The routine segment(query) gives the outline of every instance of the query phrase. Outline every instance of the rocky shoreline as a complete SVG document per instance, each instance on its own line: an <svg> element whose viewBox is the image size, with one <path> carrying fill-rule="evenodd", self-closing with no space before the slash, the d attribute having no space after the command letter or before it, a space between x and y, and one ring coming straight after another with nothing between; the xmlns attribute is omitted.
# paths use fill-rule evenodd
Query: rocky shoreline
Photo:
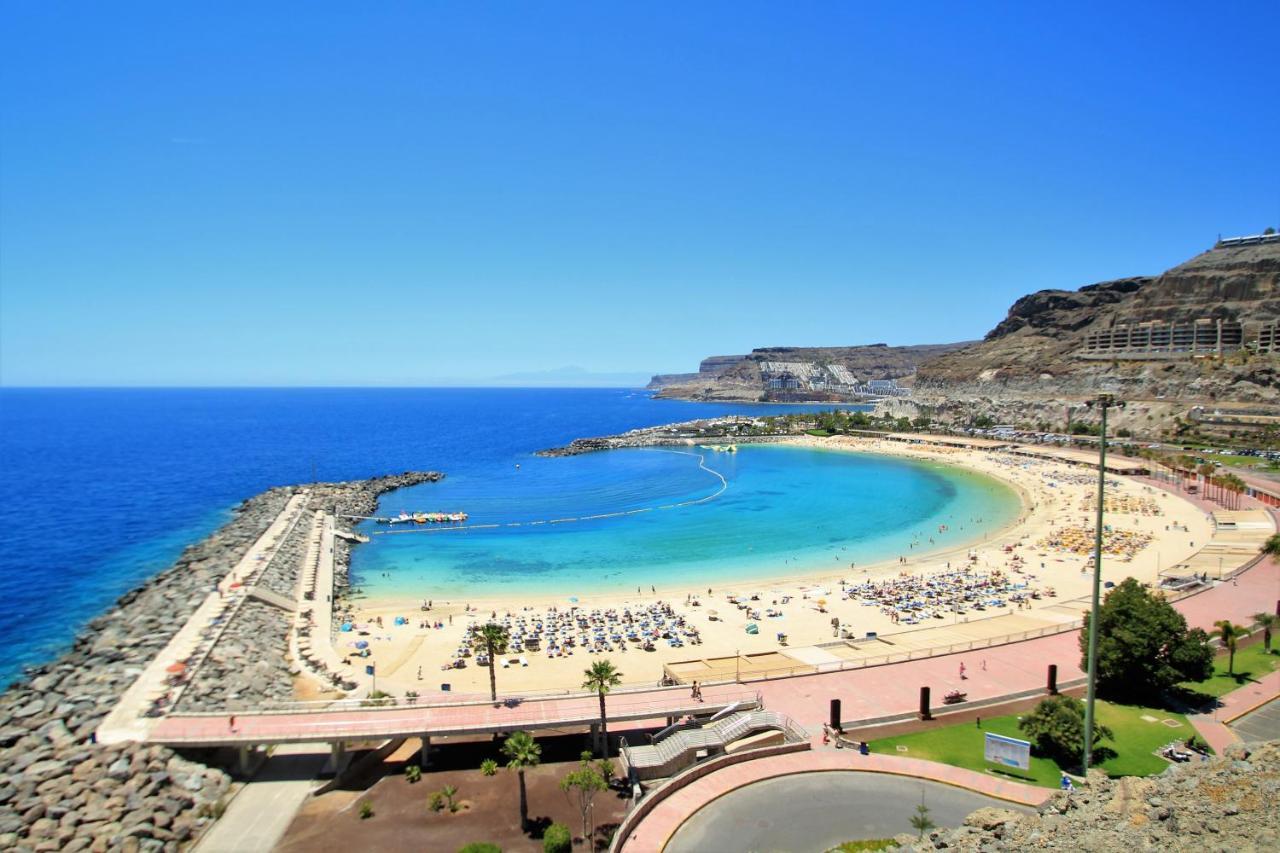
<svg viewBox="0 0 1280 853"><path fill-rule="evenodd" d="M663 446L691 446L699 444L736 444L777 442L790 436L784 434L768 435L739 435L734 431L743 421L742 417L727 416L719 418L695 420L633 430L616 435L575 439L568 445L538 451L535 455L543 457L565 457L612 449Z"/></svg>
<svg viewBox="0 0 1280 853"><path fill-rule="evenodd" d="M243 556L302 486L271 488L234 508L231 520L203 540L187 547L173 565L118 599L109 611L89 622L63 656L27 670L27 680L12 683L0 698L0 849L24 851L179 850L219 814L231 782L227 773L189 758L216 759L216 754L204 750L186 758L165 747L133 743L99 745L92 733L148 662L160 652L213 587ZM380 494L444 477L438 472L409 472L357 481L312 485L309 507L356 515L372 515ZM224 653L238 644L249 657L280 620L255 604L223 634ZM283 654L272 651L262 672L254 671L241 689L251 692L262 686L265 699L290 681ZM271 568L281 573L266 582L272 588L283 592L296 578L298 556Z"/></svg>

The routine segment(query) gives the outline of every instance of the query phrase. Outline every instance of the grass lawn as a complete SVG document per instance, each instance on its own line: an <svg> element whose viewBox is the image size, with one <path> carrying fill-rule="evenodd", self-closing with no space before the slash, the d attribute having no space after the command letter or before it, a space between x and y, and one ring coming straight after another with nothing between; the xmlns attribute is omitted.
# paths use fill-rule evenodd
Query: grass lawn
<svg viewBox="0 0 1280 853"><path fill-rule="evenodd" d="M1179 686L1189 694L1202 694L1206 699L1219 697L1248 684L1248 679L1258 679L1280 668L1280 651L1273 640L1273 649L1270 655L1265 652L1262 643L1257 643L1236 652L1234 668L1235 676L1227 676L1228 657L1225 653L1216 656L1214 666L1214 676L1204 682L1187 682Z"/></svg>
<svg viewBox="0 0 1280 853"><path fill-rule="evenodd" d="M1218 462L1235 467L1254 468L1265 470L1275 470L1275 464L1264 458L1231 454L1225 454L1203 453L1202 455L1210 462Z"/></svg>
<svg viewBox="0 0 1280 853"><path fill-rule="evenodd" d="M983 719L981 729L971 724L960 724L918 733L873 741L870 746L873 752L930 760L1046 787L1058 787L1062 772L1054 761L1032 755L1029 771L997 766L984 761L984 731L1026 740L1018 726L1018 714ZM1104 740L1101 745L1116 751L1117 755L1098 765L1111 776L1149 775L1161 772L1168 766L1167 762L1152 753L1172 740L1184 740L1195 733L1183 715L1139 706L1122 706L1099 700L1096 707L1099 723L1111 729L1115 740ZM1165 719L1179 724L1175 726L1165 725ZM907 752L899 752L898 746L906 746Z"/></svg>

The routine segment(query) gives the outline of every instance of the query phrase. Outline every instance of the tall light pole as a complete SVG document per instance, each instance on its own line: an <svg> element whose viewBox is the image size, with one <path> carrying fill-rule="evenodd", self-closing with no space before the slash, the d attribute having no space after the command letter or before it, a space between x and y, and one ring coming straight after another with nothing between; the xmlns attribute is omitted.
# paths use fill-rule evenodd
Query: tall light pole
<svg viewBox="0 0 1280 853"><path fill-rule="evenodd" d="M1101 581L1101 564L1102 550L1106 453L1107 413L1110 407L1124 407L1124 402L1114 400L1114 395L1105 393L1085 403L1089 408L1098 407L1101 413L1098 490L1095 529L1094 566L1087 660L1087 692L1084 727L1083 771L1087 776L1092 754L1096 685L1096 660Z"/></svg>

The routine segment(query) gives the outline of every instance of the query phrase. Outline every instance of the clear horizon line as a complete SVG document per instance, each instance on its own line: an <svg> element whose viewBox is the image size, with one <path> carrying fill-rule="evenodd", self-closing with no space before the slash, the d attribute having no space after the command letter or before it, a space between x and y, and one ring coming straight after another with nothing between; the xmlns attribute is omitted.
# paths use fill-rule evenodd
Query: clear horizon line
<svg viewBox="0 0 1280 853"><path fill-rule="evenodd" d="M646 386L628 385L593 385L589 384L569 385L532 385L498 384L471 385L467 384L375 385L335 384L135 384L0 384L0 391L7 390L282 390L295 389L376 390L444 389L481 390L505 389L512 390L597 390L608 389L631 390L646 390Z"/></svg>

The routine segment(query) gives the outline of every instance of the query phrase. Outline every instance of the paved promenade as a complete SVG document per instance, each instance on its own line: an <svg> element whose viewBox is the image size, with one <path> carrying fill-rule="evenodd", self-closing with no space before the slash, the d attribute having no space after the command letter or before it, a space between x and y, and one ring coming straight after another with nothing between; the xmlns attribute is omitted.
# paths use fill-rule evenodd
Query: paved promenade
<svg viewBox="0 0 1280 853"><path fill-rule="evenodd" d="M1188 715L1189 720L1203 739L1220 755L1227 746L1242 740L1235 731L1228 727L1228 723L1273 700L1280 696L1280 671L1268 674L1256 682L1250 683L1221 697L1219 706L1213 713Z"/></svg>
<svg viewBox="0 0 1280 853"><path fill-rule="evenodd" d="M935 710L940 706L943 695L952 690L967 692L970 703L1046 687L1047 665L1057 663L1059 684L1083 677L1078 642L1079 633L1074 631L1017 643L884 666L755 683L769 709L782 712L805 727L819 726L828 719L828 700L842 699L842 720L853 721L911 712L918 707L919 687L930 686ZM1212 630L1214 621L1229 619L1238 623L1251 623L1253 613L1273 609L1280 594L1280 561L1265 560L1236 578L1175 603L1191 626ZM965 678L960 676L960 663L965 665Z"/></svg>
<svg viewBox="0 0 1280 853"><path fill-rule="evenodd" d="M635 829L619 849L632 853L661 851L681 824L698 810L717 798L737 788L767 779L807 772L839 770L890 774L924 779L960 787L1023 806L1038 806L1053 795L1053 790L1009 781L985 774L928 761L877 754L863 756L854 751L830 748L752 760L718 770L691 783L661 802Z"/></svg>

